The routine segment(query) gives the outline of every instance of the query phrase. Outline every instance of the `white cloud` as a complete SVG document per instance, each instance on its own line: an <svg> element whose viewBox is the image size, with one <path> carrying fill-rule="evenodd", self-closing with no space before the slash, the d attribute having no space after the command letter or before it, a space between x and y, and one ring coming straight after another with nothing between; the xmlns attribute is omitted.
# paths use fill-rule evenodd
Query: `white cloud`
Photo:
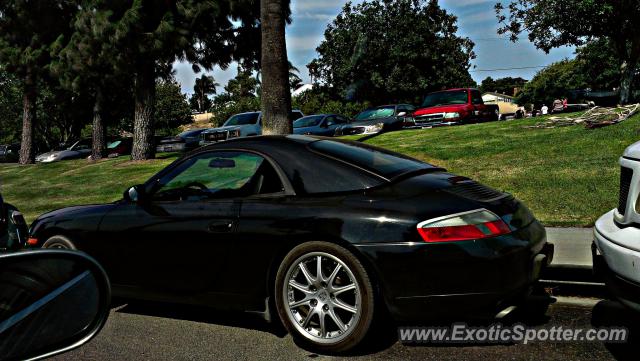
<svg viewBox="0 0 640 361"><path fill-rule="evenodd" d="M308 10L335 9L340 8L347 2L344 0L293 0L292 3L292 8L293 12Z"/></svg>
<svg viewBox="0 0 640 361"><path fill-rule="evenodd" d="M191 64L184 62L175 61L172 68L176 71L176 79L181 85L182 92L188 94L192 94L195 81L195 79L203 74L203 73L197 74L193 72ZM233 79L237 74L237 63L233 63L225 70L224 70L217 66L211 72L204 72L205 74L214 76L215 79L221 86L217 88L218 93L222 92L224 87L230 79Z"/></svg>
<svg viewBox="0 0 640 361"><path fill-rule="evenodd" d="M295 13L295 17L294 21L299 20L315 20L323 22L331 22L336 16L336 14L330 13L319 13L305 12Z"/></svg>
<svg viewBox="0 0 640 361"><path fill-rule="evenodd" d="M295 35L288 35L286 39L287 41L287 51L298 51L315 50L322 40L324 36L320 35L299 36Z"/></svg>
<svg viewBox="0 0 640 361"><path fill-rule="evenodd" d="M458 7L456 8L467 6L471 6L481 4L492 4L492 8L496 1L494 0L441 0L441 4L442 4L449 7Z"/></svg>

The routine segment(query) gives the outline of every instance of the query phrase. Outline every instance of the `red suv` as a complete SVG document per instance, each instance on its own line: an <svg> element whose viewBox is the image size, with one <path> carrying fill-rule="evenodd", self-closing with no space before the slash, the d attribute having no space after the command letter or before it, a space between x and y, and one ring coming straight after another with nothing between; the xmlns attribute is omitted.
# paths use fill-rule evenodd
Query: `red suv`
<svg viewBox="0 0 640 361"><path fill-rule="evenodd" d="M496 106L484 104L480 91L476 89L466 88L453 89L431 93L426 96L420 108L414 112L415 127L422 127L463 124L497 120Z"/></svg>

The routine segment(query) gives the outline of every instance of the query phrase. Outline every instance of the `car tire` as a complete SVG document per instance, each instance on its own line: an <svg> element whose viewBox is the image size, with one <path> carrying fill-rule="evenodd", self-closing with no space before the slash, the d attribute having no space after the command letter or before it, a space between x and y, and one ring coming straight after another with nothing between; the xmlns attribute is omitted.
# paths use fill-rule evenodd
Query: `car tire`
<svg viewBox="0 0 640 361"><path fill-rule="evenodd" d="M275 284L275 300L277 311L282 322L297 344L314 352L327 353L338 353L350 350L359 345L365 338L373 320L375 302L374 290L370 277L361 262L348 250L335 244L324 242L308 242L298 246L289 252L282 262L277 272ZM322 274L318 277L318 260L320 260Z"/></svg>
<svg viewBox="0 0 640 361"><path fill-rule="evenodd" d="M43 245L42 248L54 249L75 250L77 249L71 240L64 236L60 235L50 237Z"/></svg>

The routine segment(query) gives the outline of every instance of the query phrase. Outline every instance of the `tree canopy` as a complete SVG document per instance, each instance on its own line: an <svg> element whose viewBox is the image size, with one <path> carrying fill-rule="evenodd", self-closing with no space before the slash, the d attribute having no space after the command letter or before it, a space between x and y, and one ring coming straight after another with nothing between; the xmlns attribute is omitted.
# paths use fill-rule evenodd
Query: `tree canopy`
<svg viewBox="0 0 640 361"><path fill-rule="evenodd" d="M328 85L339 96L345 99L378 103L402 101L417 101L428 92L444 88L476 85L469 73L471 62L475 57L473 50L474 43L468 38L458 36L457 18L440 7L437 1L415 0L374 0L355 5L349 2L345 4L341 12L325 31L323 41L317 49L319 56L308 66L315 81Z"/></svg>
<svg viewBox="0 0 640 361"><path fill-rule="evenodd" d="M524 33L538 48L548 52L553 48L565 46L582 46L595 39L607 39L619 60L619 82L621 103L628 103L631 98L631 87L640 62L640 2L633 0L519 0L510 2L506 7L498 2L495 7L501 27L498 31L499 34L508 34L513 41L517 41L520 35Z"/></svg>
<svg viewBox="0 0 640 361"><path fill-rule="evenodd" d="M209 75L204 74L195 80L194 89L193 87L194 92L190 100L190 104L192 109L200 112L206 112L212 106L212 102L208 95L217 94L217 87L219 84L215 82L214 77Z"/></svg>
<svg viewBox="0 0 640 361"><path fill-rule="evenodd" d="M34 126L37 122L36 107L39 81L48 76L52 47L58 39L68 36L70 32L70 21L77 7L77 2L68 0L32 1L26 0L0 1L0 62L6 70L13 73L22 81L23 107L23 116L21 138L20 163L24 164L33 162L35 157L35 150L33 146L34 132Z"/></svg>
<svg viewBox="0 0 640 361"><path fill-rule="evenodd" d="M527 82L527 80L520 77L512 78L514 77L509 77L494 79L491 77L486 77L481 83L479 89L483 92L496 92L514 97L516 89L521 90Z"/></svg>

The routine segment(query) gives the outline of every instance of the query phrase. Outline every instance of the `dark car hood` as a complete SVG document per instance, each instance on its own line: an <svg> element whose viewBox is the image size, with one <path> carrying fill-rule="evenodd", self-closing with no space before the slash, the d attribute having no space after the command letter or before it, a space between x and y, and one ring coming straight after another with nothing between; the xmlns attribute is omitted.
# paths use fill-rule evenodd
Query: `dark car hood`
<svg viewBox="0 0 640 361"><path fill-rule="evenodd" d="M103 215L116 206L116 202L111 204L95 205L87 205L67 207L42 214L34 221L33 225L45 222L59 222L73 218L80 213L84 214Z"/></svg>
<svg viewBox="0 0 640 361"><path fill-rule="evenodd" d="M460 112L465 110L469 108L469 104L454 104L450 105L446 105L423 108L418 109L414 112L414 116L419 116L423 115L443 113L452 112Z"/></svg>
<svg viewBox="0 0 640 361"><path fill-rule="evenodd" d="M182 137L168 136L170 137L165 137L160 140L160 144L168 144L181 143L185 142L185 139L181 138Z"/></svg>

